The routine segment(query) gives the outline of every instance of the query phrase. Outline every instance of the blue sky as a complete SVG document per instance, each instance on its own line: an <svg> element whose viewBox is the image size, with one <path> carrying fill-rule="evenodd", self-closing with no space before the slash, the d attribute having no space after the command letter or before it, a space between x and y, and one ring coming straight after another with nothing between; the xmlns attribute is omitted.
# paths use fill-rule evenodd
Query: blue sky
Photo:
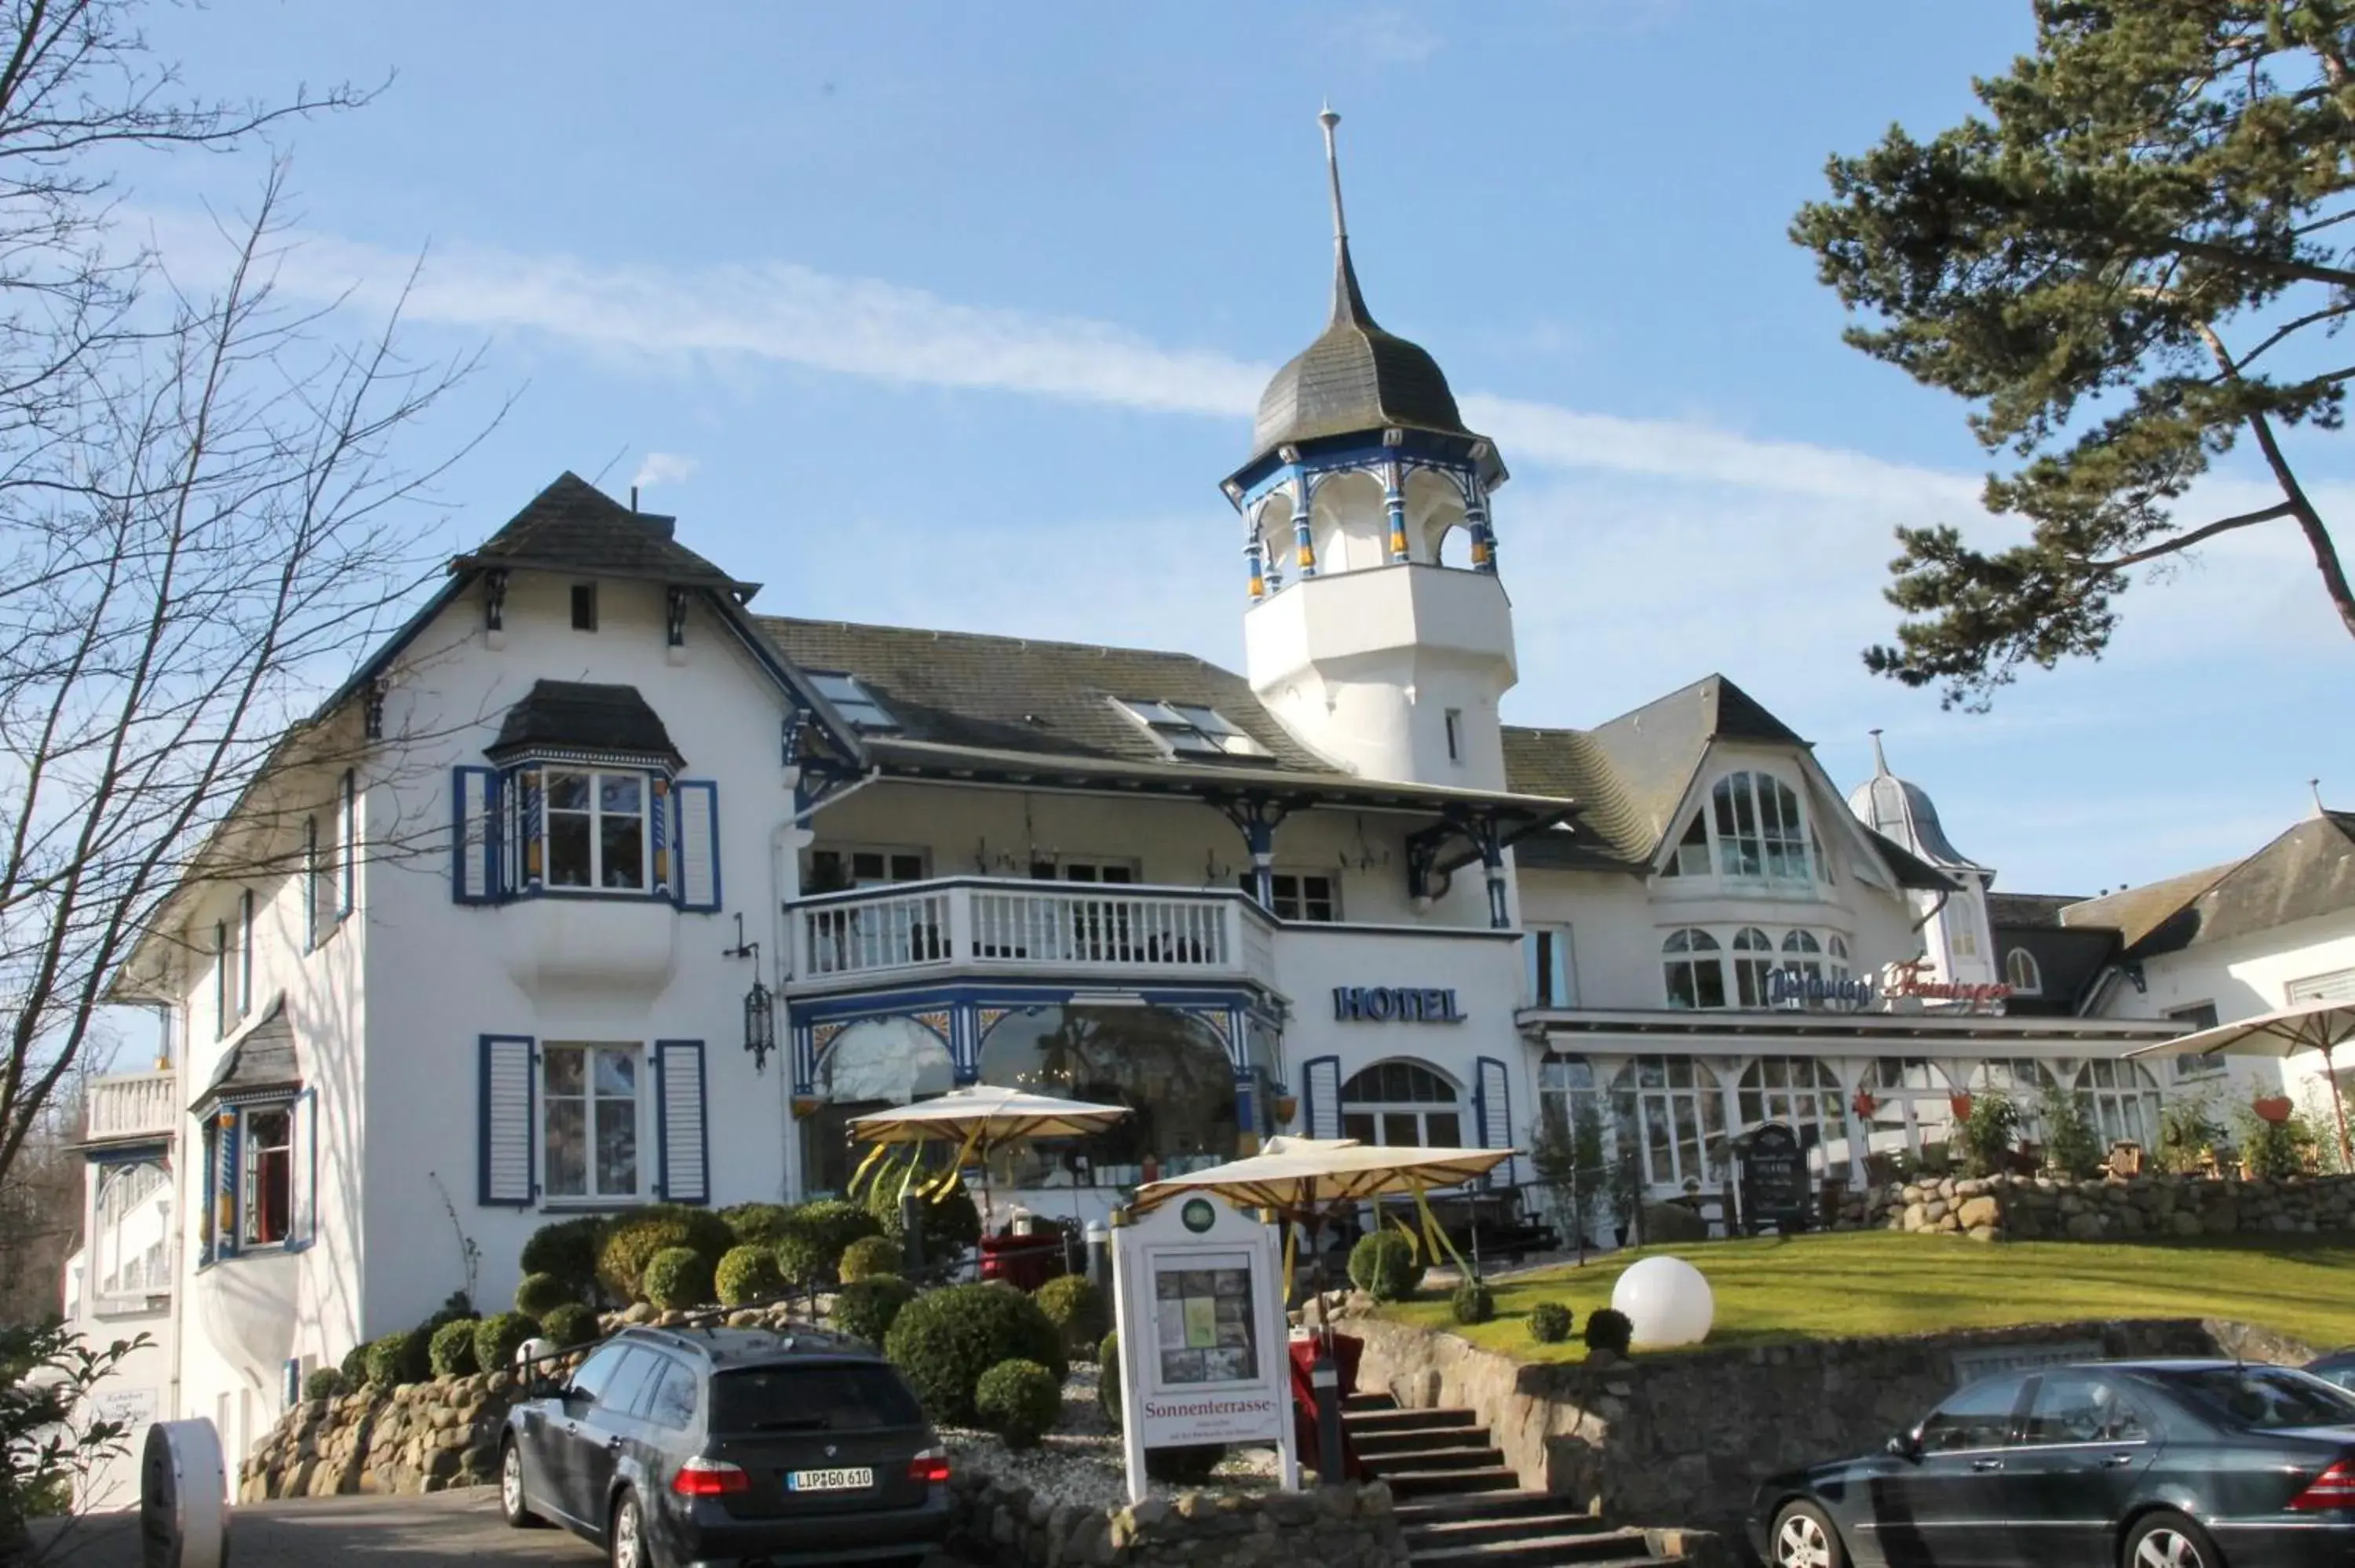
<svg viewBox="0 0 2355 1568"><path fill-rule="evenodd" d="M1214 486L1244 456L1258 386L1322 325L1330 267L1316 109L1336 106L1357 261L1375 315L1429 347L1514 470L1496 518L1522 654L1508 721L1589 725L1720 669L1807 735L1844 787L1870 772L1868 728L1885 726L1892 764L1933 790L1955 840L2014 889L2093 893L2247 853L2307 810L2312 776L2335 805L2355 805L2354 658L2289 530L2244 532L2125 601L2127 626L2105 662L2028 677L1979 716L1864 674L1857 652L1892 625L1879 594L1896 523L1950 520L2001 535L1973 502L1985 462L1956 403L1842 345L1840 308L1784 231L1832 151L1859 151L1894 120L1927 134L1967 111L1971 73L1998 69L2029 38L2026 0L1931 7L1815 0L1569 0L1473 9L1260 4L643 7L218 1L156 17L152 35L206 91L278 93L296 80L396 79L374 106L289 132L303 242L282 260L284 288L368 306L424 254L410 342L421 354L483 345L482 376L413 440L422 463L512 396L508 416L444 483L441 543L479 539L565 467L679 515L682 539L765 588L765 611L1183 648L1240 663L1241 527ZM136 169L133 207L178 257L195 213L250 201L253 162L183 158ZM2303 444L2304 471L2339 517L2355 514L2355 467L2327 440ZM2207 497L2219 515L2257 480L2236 468Z"/></svg>

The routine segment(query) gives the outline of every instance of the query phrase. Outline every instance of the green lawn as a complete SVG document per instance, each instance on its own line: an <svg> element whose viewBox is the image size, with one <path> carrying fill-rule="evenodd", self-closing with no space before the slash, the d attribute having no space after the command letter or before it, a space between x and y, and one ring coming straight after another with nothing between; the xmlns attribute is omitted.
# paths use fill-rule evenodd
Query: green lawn
<svg viewBox="0 0 2355 1568"><path fill-rule="evenodd" d="M1384 1309L1386 1317L1458 1333L1483 1346L1529 1361L1583 1359L1579 1335L1591 1310L1607 1305L1618 1274L1649 1250L1673 1253L1695 1264L1710 1280L1716 1302L1709 1347L2122 1318L2221 1318L2259 1325L2327 1349L2355 1343L2355 1244L2313 1237L2234 1237L2170 1243L2102 1245L2072 1242L1987 1244L1883 1231L1706 1243L1614 1254L1581 1266L1565 1265L1494 1283L1498 1317L1470 1329L1455 1324L1444 1293ZM1571 1342L1542 1346L1529 1337L1525 1319L1531 1305L1561 1300L1577 1315Z"/></svg>

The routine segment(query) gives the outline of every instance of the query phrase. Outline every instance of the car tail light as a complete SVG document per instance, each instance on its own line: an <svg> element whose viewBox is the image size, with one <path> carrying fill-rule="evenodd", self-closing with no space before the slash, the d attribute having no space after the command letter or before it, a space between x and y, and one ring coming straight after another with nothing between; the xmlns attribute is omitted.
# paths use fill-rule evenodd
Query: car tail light
<svg viewBox="0 0 2355 1568"><path fill-rule="evenodd" d="M950 1464L945 1447L932 1447L917 1454L909 1461L908 1478L913 1482L929 1485L943 1485L950 1479Z"/></svg>
<svg viewBox="0 0 2355 1568"><path fill-rule="evenodd" d="M682 1497L714 1497L746 1491L750 1485L750 1478L741 1467L730 1462L697 1456L685 1460L671 1482L672 1492Z"/></svg>
<svg viewBox="0 0 2355 1568"><path fill-rule="evenodd" d="M2355 1461L2342 1459L2329 1467L2286 1505L2293 1511L2319 1511L2342 1509L2355 1509Z"/></svg>

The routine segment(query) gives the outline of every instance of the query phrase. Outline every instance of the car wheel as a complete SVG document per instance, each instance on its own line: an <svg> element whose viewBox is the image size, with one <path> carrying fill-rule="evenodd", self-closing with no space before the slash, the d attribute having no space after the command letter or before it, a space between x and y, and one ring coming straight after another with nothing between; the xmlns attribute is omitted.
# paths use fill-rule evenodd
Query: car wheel
<svg viewBox="0 0 2355 1568"><path fill-rule="evenodd" d="M1769 1542L1772 1568L1844 1568L1846 1557L1836 1528L1824 1510L1813 1502L1797 1501L1786 1505L1776 1514Z"/></svg>
<svg viewBox="0 0 2355 1568"><path fill-rule="evenodd" d="M499 1502L504 1520L512 1529L542 1528L546 1521L527 1509L523 1482L523 1467L518 1445L509 1437L501 1446L499 1477Z"/></svg>
<svg viewBox="0 0 2355 1568"><path fill-rule="evenodd" d="M2122 1568L2225 1568L2224 1560L2213 1539L2193 1520L2179 1512L2165 1510L2139 1520L2128 1535L2122 1555Z"/></svg>
<svg viewBox="0 0 2355 1568"><path fill-rule="evenodd" d="M646 1533L646 1520L641 1505L634 1493L625 1490L614 1501L608 1533L609 1558L612 1568L652 1568L653 1559Z"/></svg>

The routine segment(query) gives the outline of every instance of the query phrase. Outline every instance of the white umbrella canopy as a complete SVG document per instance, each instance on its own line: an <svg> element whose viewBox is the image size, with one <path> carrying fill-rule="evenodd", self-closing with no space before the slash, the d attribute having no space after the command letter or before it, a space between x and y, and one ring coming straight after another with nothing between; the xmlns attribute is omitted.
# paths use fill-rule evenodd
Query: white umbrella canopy
<svg viewBox="0 0 2355 1568"><path fill-rule="evenodd" d="M1460 1184L1488 1171L1516 1153L1513 1150L1373 1146L1348 1139L1269 1139L1261 1154L1145 1185L1132 1206L1140 1213L1188 1192L1212 1192L1240 1205L1272 1208L1293 1219L1320 1219L1340 1207L1391 1194L1417 1192Z"/></svg>
<svg viewBox="0 0 2355 1568"><path fill-rule="evenodd" d="M2336 1047L2355 1040L2355 1002L2326 1000L2303 1002L2281 1010L2223 1024L2126 1053L2132 1058L2179 1058L2194 1056L2244 1055L2286 1059L2305 1050L2318 1051L2324 1057L2324 1078L2331 1092L2342 1158L2355 1158L2355 1143L2350 1143L2348 1121L2332 1056Z"/></svg>
<svg viewBox="0 0 2355 1568"><path fill-rule="evenodd" d="M854 1140L875 1143L950 1142L996 1146L1016 1139L1084 1135L1099 1132L1133 1113L1129 1107L1069 1100L1008 1087L974 1085L918 1103L850 1118L847 1126Z"/></svg>

